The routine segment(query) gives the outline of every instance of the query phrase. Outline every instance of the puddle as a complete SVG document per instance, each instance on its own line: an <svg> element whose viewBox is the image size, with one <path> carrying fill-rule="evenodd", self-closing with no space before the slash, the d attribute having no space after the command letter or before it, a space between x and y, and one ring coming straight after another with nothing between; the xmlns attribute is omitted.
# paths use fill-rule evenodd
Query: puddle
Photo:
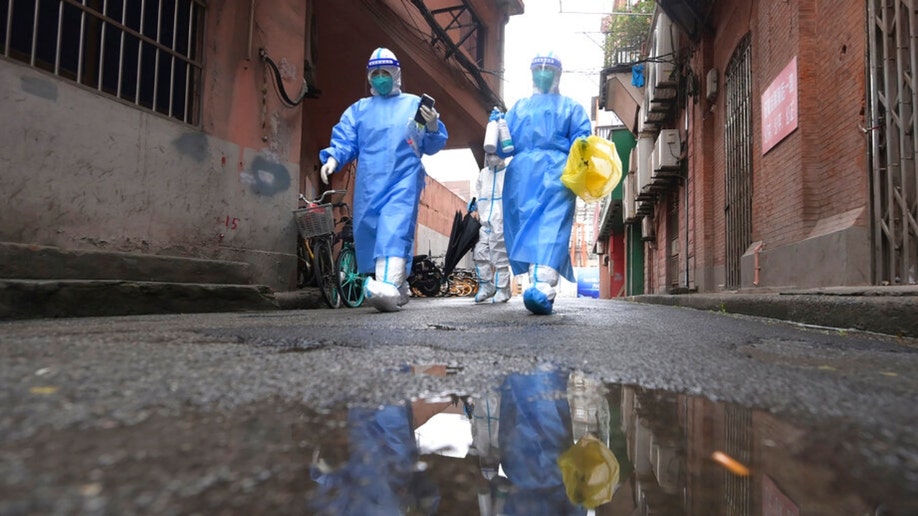
<svg viewBox="0 0 918 516"><path fill-rule="evenodd" d="M918 503L896 471L879 471L863 464L859 443L839 430L804 429L768 413L690 396L601 383L578 371L541 370L525 374L512 374L487 394L479 396L450 395L440 399L418 399L399 405L353 409L327 415L326 430L314 436L307 497L310 514L547 514L663 514L752 514L914 514ZM437 367L425 366L405 370L417 374L444 374Z"/></svg>
<svg viewBox="0 0 918 516"><path fill-rule="evenodd" d="M290 397L261 399L224 410L189 406L179 410L129 410L87 426L42 425L28 435L0 441L0 514L317 514L560 515L893 515L918 514L918 484L914 459L893 437L867 438L868 434L882 435L882 429L848 428L833 420L805 426L765 412L691 396L600 382L578 371L548 369L509 375L479 394L453 394L373 407L342 406L317 411ZM394 370L389 375L461 376L461 365L413 364ZM29 397L53 398L61 393L34 390Z"/></svg>

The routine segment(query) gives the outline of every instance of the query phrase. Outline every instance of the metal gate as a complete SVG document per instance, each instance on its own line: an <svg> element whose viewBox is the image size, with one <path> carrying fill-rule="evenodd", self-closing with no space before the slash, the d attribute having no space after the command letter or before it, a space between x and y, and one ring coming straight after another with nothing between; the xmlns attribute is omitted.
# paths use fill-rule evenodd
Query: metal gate
<svg viewBox="0 0 918 516"><path fill-rule="evenodd" d="M868 82L868 98L870 126L867 130L870 138L873 252L873 280L875 284L915 284L918 280L918 177L916 170L915 152L918 147L918 118L915 113L918 102L918 76L918 15L918 0L868 0L869 73Z"/></svg>
<svg viewBox="0 0 918 516"><path fill-rule="evenodd" d="M741 286L740 259L751 242L752 222L752 161L752 84L750 38L748 33L739 44L725 71L726 116L725 127L725 249L726 289L736 289Z"/></svg>
<svg viewBox="0 0 918 516"><path fill-rule="evenodd" d="M752 423L752 412L749 408L727 406L724 413L724 450L728 455L744 464L750 464L752 459L752 444L753 440ZM728 516L744 516L752 513L752 485L748 476L740 476L724 471L724 514Z"/></svg>

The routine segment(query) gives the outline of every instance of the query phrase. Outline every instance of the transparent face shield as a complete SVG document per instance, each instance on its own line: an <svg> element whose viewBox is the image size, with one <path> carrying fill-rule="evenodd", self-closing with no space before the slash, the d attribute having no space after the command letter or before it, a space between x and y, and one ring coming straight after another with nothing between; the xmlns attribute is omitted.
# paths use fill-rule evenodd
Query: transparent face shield
<svg viewBox="0 0 918 516"><path fill-rule="evenodd" d="M399 94L401 91L401 78L400 67L382 66L368 69L367 76L367 80L371 87L371 94L384 96L392 94Z"/></svg>
<svg viewBox="0 0 918 516"><path fill-rule="evenodd" d="M534 93L558 93L561 71L555 67L544 64L540 64L532 67L531 69Z"/></svg>

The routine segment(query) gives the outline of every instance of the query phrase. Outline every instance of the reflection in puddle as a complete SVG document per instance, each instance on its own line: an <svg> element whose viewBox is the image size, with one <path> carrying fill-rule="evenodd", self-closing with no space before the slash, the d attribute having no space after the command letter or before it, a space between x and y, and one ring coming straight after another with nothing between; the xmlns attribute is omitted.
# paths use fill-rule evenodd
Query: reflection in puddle
<svg viewBox="0 0 918 516"><path fill-rule="evenodd" d="M882 478L859 478L855 470L866 476L866 469L849 468L841 454L852 447L831 442L830 435L813 435L767 413L690 396L646 390L636 387L603 384L578 371L542 369L525 374L511 374L493 390L481 396L453 396L437 400L416 400L402 405L348 409L344 435L330 433L321 439L310 469L312 483L308 489L310 512L321 514L410 514L553 515L576 514L704 514L897 514L914 510L914 502Z"/></svg>

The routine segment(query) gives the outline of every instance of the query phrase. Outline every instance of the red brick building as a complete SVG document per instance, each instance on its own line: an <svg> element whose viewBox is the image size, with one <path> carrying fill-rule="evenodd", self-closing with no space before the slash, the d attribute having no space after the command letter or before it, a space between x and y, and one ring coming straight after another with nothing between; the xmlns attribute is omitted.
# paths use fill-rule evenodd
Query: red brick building
<svg viewBox="0 0 918 516"><path fill-rule="evenodd" d="M151 0L132 2L0 1L0 183L7 204L0 222L0 246L6 244L216 260L247 264L252 282L285 291L295 284L295 227L292 215L300 193L313 198L321 188L317 170L319 150L328 145L332 127L349 104L369 94L365 66L373 49L387 46L400 58L405 92L431 94L450 135L446 148L466 148L479 141L492 106L500 104L504 28L510 16L523 13L523 1L449 0L343 0L333 1L267 0L257 1ZM453 213L466 202L432 183L424 195L418 245L445 248ZM347 186L347 173L334 175L333 187Z"/></svg>
<svg viewBox="0 0 918 516"><path fill-rule="evenodd" d="M602 101L606 109L615 110L639 140L634 153L635 186L629 199L632 217L624 221L644 239L644 293L823 287L878 284L914 284L918 277L918 197L914 156L915 146L914 85L907 81L917 51L911 29L896 22L908 11L907 2L892 0L863 3L772 2L689 0L659 0L647 46L646 83L635 100L621 85L631 79L631 66L609 71Z"/></svg>

